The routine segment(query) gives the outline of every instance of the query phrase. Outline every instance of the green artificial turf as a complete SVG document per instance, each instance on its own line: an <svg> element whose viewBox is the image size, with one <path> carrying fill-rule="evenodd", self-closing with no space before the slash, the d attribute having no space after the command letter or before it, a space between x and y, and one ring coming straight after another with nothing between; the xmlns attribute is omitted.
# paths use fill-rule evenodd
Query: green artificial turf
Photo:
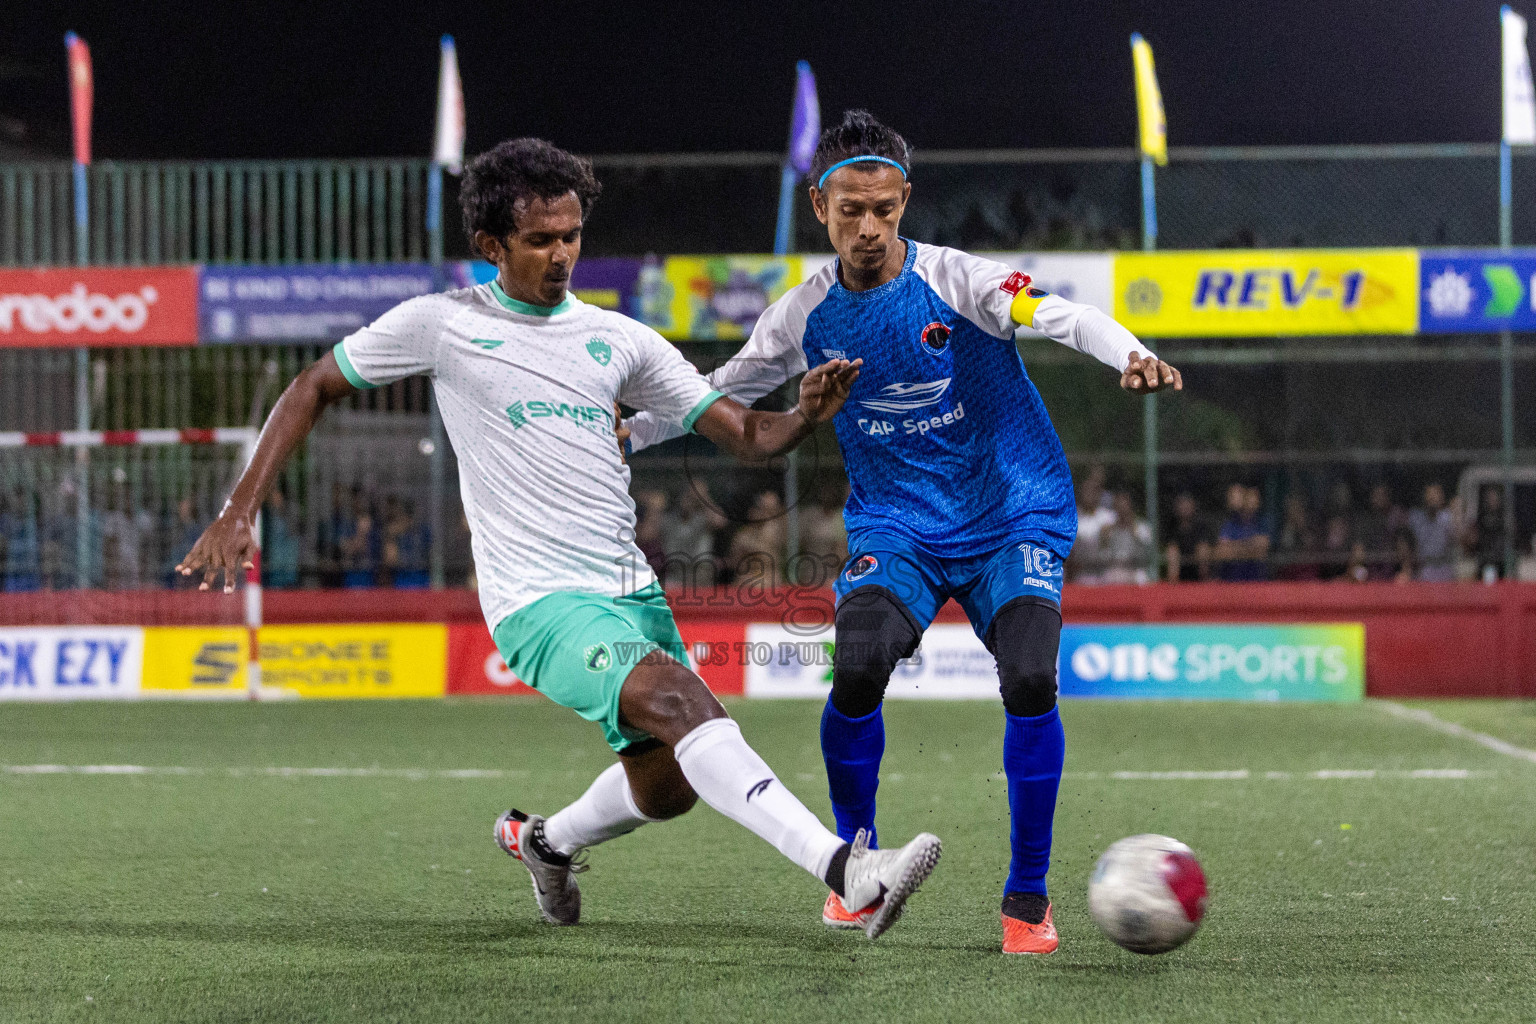
<svg viewBox="0 0 1536 1024"><path fill-rule="evenodd" d="M592 851L582 926L561 930L539 923L524 870L492 845L491 821L510 804L547 814L576 796L611 759L595 728L538 698L441 702L246 704L142 703L0 707L0 764L178 766L184 774L0 773L0 1021L844 1021L1531 1021L1536 1011L1536 765L1389 714L1379 706L1067 703L1068 757L1051 879L1063 948L1047 959L1001 957L997 908L1008 855L999 709L994 703L894 703L887 708L888 742L879 824L888 843L926 828L945 839L945 857L901 923L876 944L820 925L822 887L741 828L705 808ZM1085 883L1095 858L1115 838L1150 830L1175 835L1197 849L1214 890L1208 923L1187 947L1159 958L1127 954L1101 937L1086 914ZM730 706L749 739L811 807L830 821L817 741L818 706L807 702L736 702ZM1416 704L1513 743L1533 743L1529 704ZM352 775L273 775L272 767L368 769ZM1246 770L1242 778L1177 779L1143 773ZM1412 777L1423 769L1467 771L1462 777Z"/></svg>

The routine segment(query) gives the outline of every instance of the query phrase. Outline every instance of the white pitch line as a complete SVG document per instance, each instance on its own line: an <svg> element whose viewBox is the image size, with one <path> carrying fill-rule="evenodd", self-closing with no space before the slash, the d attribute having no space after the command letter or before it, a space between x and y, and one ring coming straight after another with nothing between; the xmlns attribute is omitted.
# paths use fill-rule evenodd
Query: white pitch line
<svg viewBox="0 0 1536 1024"><path fill-rule="evenodd" d="M299 767L281 766L210 768L185 766L24 764L20 765L0 765L0 775L209 776L236 778L382 778L414 781L435 780L494 780L532 777L530 770L461 768L451 769L360 767ZM1241 781L1427 779L1467 779L1493 776L1497 772L1456 768L1428 768L1424 769L1326 769L1307 772L1231 770L1065 772L1063 778L1069 781ZM798 782L816 782L824 778L812 773L797 773ZM901 783L907 778L903 773L890 773L883 781ZM1003 782L1005 775L997 771L990 778Z"/></svg>
<svg viewBox="0 0 1536 1024"><path fill-rule="evenodd" d="M1391 701L1379 700L1373 702L1390 714L1418 723L1439 732L1469 740L1498 753L1536 764L1536 751L1520 747L1490 735L1474 731L1463 726L1443 719L1424 709L1412 708Z"/></svg>

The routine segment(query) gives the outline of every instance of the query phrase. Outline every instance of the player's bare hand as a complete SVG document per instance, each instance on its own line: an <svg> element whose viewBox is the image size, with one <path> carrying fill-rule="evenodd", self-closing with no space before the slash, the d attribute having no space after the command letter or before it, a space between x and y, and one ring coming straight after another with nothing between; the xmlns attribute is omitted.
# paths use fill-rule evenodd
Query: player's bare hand
<svg viewBox="0 0 1536 1024"><path fill-rule="evenodd" d="M1170 364L1150 355L1144 357L1138 352L1133 351L1129 362L1121 377L1121 387L1127 390L1143 393L1152 393L1164 390L1182 390L1182 377L1179 371Z"/></svg>
<svg viewBox="0 0 1536 1024"><path fill-rule="evenodd" d="M626 462L626 445L631 435L630 429L624 422L619 404L616 402L614 406L614 417L615 433L620 455L621 463Z"/></svg>
<svg viewBox="0 0 1536 1024"><path fill-rule="evenodd" d="M256 549L253 525L250 519L226 512L204 531L185 558L177 565L175 571L186 578L201 570L204 578L197 589L207 592L216 585L220 572L224 575L223 590L225 594L234 592L240 569L253 569Z"/></svg>
<svg viewBox="0 0 1536 1024"><path fill-rule="evenodd" d="M862 359L850 361L843 359L833 359L808 371L801 380L799 410L813 424L823 423L831 419L841 408L847 399L862 367Z"/></svg>

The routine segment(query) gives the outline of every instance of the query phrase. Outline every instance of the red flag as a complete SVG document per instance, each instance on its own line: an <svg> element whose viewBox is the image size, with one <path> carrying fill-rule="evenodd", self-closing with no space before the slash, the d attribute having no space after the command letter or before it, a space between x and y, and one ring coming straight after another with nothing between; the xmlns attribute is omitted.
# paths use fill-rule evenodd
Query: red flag
<svg viewBox="0 0 1536 1024"><path fill-rule="evenodd" d="M84 40L73 32L67 32L65 39L68 57L74 152L74 160L81 165L89 165L91 161L91 129L93 102L93 77L89 50Z"/></svg>

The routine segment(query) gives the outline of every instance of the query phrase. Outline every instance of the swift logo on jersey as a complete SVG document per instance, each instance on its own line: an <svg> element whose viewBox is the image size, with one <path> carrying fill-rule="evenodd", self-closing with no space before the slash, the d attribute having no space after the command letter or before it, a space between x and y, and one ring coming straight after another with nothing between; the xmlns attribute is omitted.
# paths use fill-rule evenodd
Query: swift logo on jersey
<svg viewBox="0 0 1536 1024"><path fill-rule="evenodd" d="M525 401L519 400L506 407L505 411L514 429L527 426L530 419L548 418L569 419L581 426L591 429L605 430L610 422L612 413L599 407L534 400Z"/></svg>
<svg viewBox="0 0 1536 1024"><path fill-rule="evenodd" d="M879 412L898 413L912 411L937 402L947 390L951 382L951 377L927 383L896 383L885 386L876 398L861 403L864 407Z"/></svg>

